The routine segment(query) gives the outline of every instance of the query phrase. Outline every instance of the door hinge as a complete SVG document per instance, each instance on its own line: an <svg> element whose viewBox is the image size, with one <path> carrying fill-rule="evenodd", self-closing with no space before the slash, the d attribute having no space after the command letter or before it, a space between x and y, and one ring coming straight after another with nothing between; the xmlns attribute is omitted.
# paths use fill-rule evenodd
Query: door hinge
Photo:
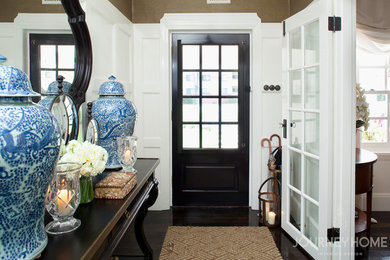
<svg viewBox="0 0 390 260"><path fill-rule="evenodd" d="M246 92L251 92L252 91L251 86L246 86L245 89Z"/></svg>
<svg viewBox="0 0 390 260"><path fill-rule="evenodd" d="M283 38L286 34L286 26L285 21L282 22L283 32Z"/></svg>
<svg viewBox="0 0 390 260"><path fill-rule="evenodd" d="M328 30L331 31L335 32L337 31L341 31L341 17L333 16L332 17L328 17Z"/></svg>
<svg viewBox="0 0 390 260"><path fill-rule="evenodd" d="M328 242L332 242L333 243L339 241L340 241L340 228L330 228L328 229L327 230L327 236Z"/></svg>

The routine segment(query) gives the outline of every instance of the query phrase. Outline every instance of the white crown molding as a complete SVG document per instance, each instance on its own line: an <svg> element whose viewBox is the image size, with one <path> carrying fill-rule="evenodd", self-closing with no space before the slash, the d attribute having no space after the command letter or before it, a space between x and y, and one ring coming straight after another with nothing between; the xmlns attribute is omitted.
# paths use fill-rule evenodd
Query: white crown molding
<svg viewBox="0 0 390 260"><path fill-rule="evenodd" d="M161 26L162 25L169 29L173 29L178 30L182 29L189 30L203 30L206 28L210 30L245 30L252 29L256 27L261 25L261 20L256 13L193 13L179 14L173 13L175 14L164 14L163 18L160 20Z"/></svg>

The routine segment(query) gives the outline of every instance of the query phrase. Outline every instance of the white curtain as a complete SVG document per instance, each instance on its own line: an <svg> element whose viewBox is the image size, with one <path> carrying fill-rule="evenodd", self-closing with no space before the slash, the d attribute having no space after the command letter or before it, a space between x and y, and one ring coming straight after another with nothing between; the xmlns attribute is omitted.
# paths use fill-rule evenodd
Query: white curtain
<svg viewBox="0 0 390 260"><path fill-rule="evenodd" d="M368 52L375 54L386 55L390 55L390 0L357 0L357 47Z"/></svg>

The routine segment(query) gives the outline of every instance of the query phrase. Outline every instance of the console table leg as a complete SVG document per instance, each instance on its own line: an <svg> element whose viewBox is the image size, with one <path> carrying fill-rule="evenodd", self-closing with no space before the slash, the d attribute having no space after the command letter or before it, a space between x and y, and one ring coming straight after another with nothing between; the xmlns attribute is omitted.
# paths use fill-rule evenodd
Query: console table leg
<svg viewBox="0 0 390 260"><path fill-rule="evenodd" d="M149 196L142 205L136 217L135 222L135 227L134 225L136 239L138 244L144 255L144 259L152 260L153 258L153 251L146 239L144 232L144 220L147 214L148 210L148 208L152 206L155 202L157 198L158 194L158 183L157 179L153 179L152 185L154 185L149 194Z"/></svg>
<svg viewBox="0 0 390 260"><path fill-rule="evenodd" d="M367 210L366 208L367 216L367 235L368 239L370 239L371 233L371 225L372 201L372 187L371 190L367 192L366 204Z"/></svg>

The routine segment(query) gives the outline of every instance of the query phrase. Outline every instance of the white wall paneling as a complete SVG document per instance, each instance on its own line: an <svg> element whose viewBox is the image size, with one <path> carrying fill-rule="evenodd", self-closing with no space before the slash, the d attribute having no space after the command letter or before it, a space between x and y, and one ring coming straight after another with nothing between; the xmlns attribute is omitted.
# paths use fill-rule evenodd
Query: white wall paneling
<svg viewBox="0 0 390 260"><path fill-rule="evenodd" d="M93 58L93 66L91 79L86 98L90 101L98 98L98 90L101 84L106 81L110 75L114 75L124 86L127 98L133 99L133 78L132 74L133 54L133 23L125 17L118 9L107 0L85 0L82 7L85 9L87 22L92 42Z"/></svg>
<svg viewBox="0 0 390 260"><path fill-rule="evenodd" d="M373 175L374 188L373 191L373 198L372 211L390 211L390 178L389 174L390 164L390 153L377 153L378 157L378 161L374 164Z"/></svg>
<svg viewBox="0 0 390 260"><path fill-rule="evenodd" d="M282 80L282 25L279 23L264 23L262 26L262 48L261 65L262 83L260 87L261 89L261 105L260 110L254 110L256 111L254 120L256 121L256 114L261 113L262 116L258 123L261 124L262 134L262 138L268 138L273 134L278 134L282 139L282 129L279 125L282 121L282 91L275 92L267 91L263 91L263 85L280 85L283 89ZM258 147L254 149L261 149L261 164L258 166L262 169L261 181L264 181L269 175L267 164L269 156L269 152L268 148L261 148L259 140ZM277 147L277 140L273 138L272 149ZM257 204L255 208L258 209Z"/></svg>
<svg viewBox="0 0 390 260"><path fill-rule="evenodd" d="M134 24L134 47L136 51L134 53L134 73L135 101L138 111L138 117L135 130L135 135L138 136L138 157L160 158L160 164L156 170L156 177L159 182L159 196L152 208L156 210L168 209L171 204L171 186L169 166L170 161L169 144L169 122L170 118L169 99L169 91L162 88L161 67L161 60L162 56L160 26L159 24Z"/></svg>
<svg viewBox="0 0 390 260"><path fill-rule="evenodd" d="M23 51L23 45L17 44L17 38L20 38L15 31L15 27L14 23L0 23L0 52L3 56L7 57L7 62L4 64L7 65L14 66L23 69L22 55Z"/></svg>

